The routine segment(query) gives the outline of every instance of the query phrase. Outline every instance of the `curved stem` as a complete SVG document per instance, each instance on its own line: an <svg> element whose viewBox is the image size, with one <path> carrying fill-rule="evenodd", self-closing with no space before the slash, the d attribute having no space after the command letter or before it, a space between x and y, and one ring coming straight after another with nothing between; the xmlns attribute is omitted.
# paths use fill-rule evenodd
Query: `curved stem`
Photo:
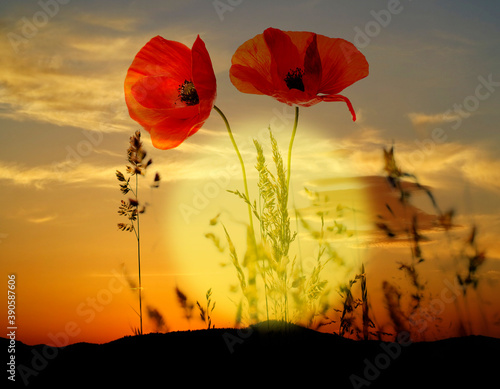
<svg viewBox="0 0 500 389"><path fill-rule="evenodd" d="M230 138L239 160L241 166L244 184L245 195L248 201L247 206L248 206L249 218L250 227L252 232L252 236L254 236L254 231L252 211L251 208L246 175L246 172L243 160L232 133L229 123L226 117L222 111L218 107L214 105L214 110L216 110L219 114L223 120L225 124Z"/></svg>
<svg viewBox="0 0 500 389"><path fill-rule="evenodd" d="M291 158L293 143L294 141L297 128L299 115L299 108L297 105L295 108L295 117L294 124L290 141L288 152L287 173L287 189L289 189L289 185L291 168Z"/></svg>

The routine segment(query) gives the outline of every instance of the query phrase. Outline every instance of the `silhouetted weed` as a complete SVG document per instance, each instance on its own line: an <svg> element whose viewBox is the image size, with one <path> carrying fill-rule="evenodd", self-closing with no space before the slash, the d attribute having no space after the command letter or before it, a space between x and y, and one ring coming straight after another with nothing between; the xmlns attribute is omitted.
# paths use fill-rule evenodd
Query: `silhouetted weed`
<svg viewBox="0 0 500 389"><path fill-rule="evenodd" d="M139 314L140 325L138 331L134 330L135 333L143 334L142 294L141 263L140 221L140 214L144 213L146 209L146 204L140 204L138 199L139 191L138 177L146 174L147 169L153 162L151 158L146 160L147 154L140 139L141 133L137 131L130 137L129 146L127 150L127 159L129 163L126 167L127 179L121 171L116 170L116 176L120 184L120 189L122 194L126 195L130 192L133 196L126 201L122 200L119 207L118 214L127 218L130 223L118 223L118 228L122 231L134 232L137 242L138 277L139 281L138 289L139 301ZM160 175L156 173L151 188L159 188ZM154 317L158 325L163 326L158 316L155 312L148 309L148 315ZM131 180L135 175L135 183L131 184Z"/></svg>

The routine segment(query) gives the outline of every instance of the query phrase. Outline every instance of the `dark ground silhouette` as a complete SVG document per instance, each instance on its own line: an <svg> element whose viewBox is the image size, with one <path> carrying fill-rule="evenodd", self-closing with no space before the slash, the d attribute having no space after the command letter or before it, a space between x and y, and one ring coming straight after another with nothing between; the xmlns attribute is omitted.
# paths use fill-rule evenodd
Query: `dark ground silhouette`
<svg viewBox="0 0 500 389"><path fill-rule="evenodd" d="M94 388L117 387L198 387L202 385L225 387L257 386L268 387L277 385L295 388L316 386L324 388L473 388L497 387L500 380L500 339L477 336L454 338L439 341L413 343L403 334L400 338L401 343L350 340L331 334L321 333L292 325L284 327L269 327L267 322L244 329L218 329L151 334L125 337L105 344L78 343L62 348L53 348L43 345L29 346L17 341L16 348L16 386L55 388L90 387ZM9 340L1 337L0 346L7 351ZM7 381L8 372L4 371L3 382Z"/></svg>

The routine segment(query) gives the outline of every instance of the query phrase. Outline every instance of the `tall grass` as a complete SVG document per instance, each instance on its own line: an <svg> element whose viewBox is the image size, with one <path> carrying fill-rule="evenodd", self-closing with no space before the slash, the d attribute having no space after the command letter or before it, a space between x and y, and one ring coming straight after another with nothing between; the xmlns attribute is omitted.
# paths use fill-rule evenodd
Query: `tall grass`
<svg viewBox="0 0 500 389"><path fill-rule="evenodd" d="M198 308L199 314L199 318L205 325L207 329L211 329L215 328L215 324L212 323L212 313L216 306L216 302L212 298L212 288L209 288L205 295L206 302L203 304L196 300L196 305ZM194 305L183 291L180 290L178 286L175 286L175 292L177 297L178 305L182 308L185 319L189 322L192 317Z"/></svg>
<svg viewBox="0 0 500 389"><path fill-rule="evenodd" d="M333 260L341 262L339 256L324 237L326 227L323 218L321 231L316 233L300 215L296 213L303 226L310 229L309 233L317 240L319 247L315 265L308 272L304 271L301 258L292 253L292 247L297 237L297 232L292 230L291 217L289 207L289 170L286 169L278 143L270 128L268 148L271 162L266 154L264 145L254 139L256 154L255 168L258 175L257 185L258 193L257 198L252 201L246 194L236 190L228 190L240 198L250 209L257 222L254 236L251 226L247 228L246 249L241 257L226 226L215 217L209 225L221 224L228 247L230 261L235 269L239 288L242 293L242 298L237 304L237 322L245 321L251 324L263 320L276 320L282 322L300 322L311 327L316 317L325 316L329 306L327 297L329 293L328 282L322 274L328 262ZM210 232L204 236L211 240L219 251L225 251L215 233ZM346 231L338 222L330 231L337 227L340 234Z"/></svg>
<svg viewBox="0 0 500 389"><path fill-rule="evenodd" d="M258 174L259 201L251 202L247 195L237 190L229 191L239 197L249 206L259 225L260 241L256 240L250 227L247 236L247 247L242 265L238 260L238 255L225 225L224 230L229 247L231 259L237 273L241 288L248 304L250 322L256 322L260 319L258 306L259 296L257 288L258 277L263 284L265 299L265 315L268 320L272 318L284 321L289 321L289 279L292 262L289 257L290 244L294 241L296 233L291 233L290 220L288 209L288 184L286 172L277 142L271 131L269 131L270 141L275 169L273 173L268 167L262 146L258 141L254 140L257 153L257 162L255 166Z"/></svg>
<svg viewBox="0 0 500 389"><path fill-rule="evenodd" d="M477 291L480 280L479 270L486 261L486 252L477 245L477 229L474 225L457 250L450 244L458 239L450 236L455 226L454 222L455 210L442 211L431 189L421 184L415 175L406 172L396 163L394 147L383 150L384 168L388 182L401 204L402 214L395 212L388 203L386 207L393 220L380 218L375 225L389 238L407 241L410 253L409 259L401 260L395 259L398 269L403 272L407 284L399 285L393 281L385 280L381 283L382 295L394 332L409 331L415 340L424 334L418 333L420 329L412 325L419 320L435 321L439 318L429 318L425 305L431 300L432 292L427 290L427 281L421 271L421 264L429 259L423 245L428 239L421 230L417 208L412 205L412 191L424 193L435 212L434 228L443 231L447 238L441 245L449 243L449 257L454 259L454 275L462 291L462 300L455 300L458 320L458 335L472 334L471 309L468 299L472 291ZM338 316L338 335L362 339L379 338L394 335L376 323L371 308L368 285L369 275L362 263L360 269L348 280L337 287L337 291L341 299L340 308L330 307ZM306 222L302 223L318 241L322 241L324 224L321 213L321 231L314 231ZM392 229L392 224L401 226L399 230ZM333 324L336 320L329 320L324 324ZM324 316L331 319L329 310Z"/></svg>
<svg viewBox="0 0 500 389"><path fill-rule="evenodd" d="M443 231L446 239L441 242L449 249L449 257L454 259L455 276L463 292L464 313L460 307L460 300L455 300L458 317L459 335L466 335L471 333L470 324L470 313L467 301L468 290L476 290L480 280L478 271L486 259L486 252L479 248L476 241L476 226L472 226L470 234L463 240L458 250L453 247L452 242L457 240L457 236L452 238L451 233L455 226L454 222L455 212L454 208L443 212L430 188L419 183L416 176L402 170L397 163L394 154L394 146L389 149L384 149L384 155L385 169L388 181L395 192L399 194L399 199L405 210L403 222L405 226L404 231L410 246L411 260L398 263L399 267L405 274L413 291L410 295L410 300L406 309L401 304L402 295L395 284L384 281L383 288L387 309L395 330L400 331L404 330L412 332L415 338L421 335L412 330L411 324L418 316L425 320L433 321L437 318L422 317L426 309L422 308L422 302L425 297L426 284L419 271L419 265L426 260L421 243L428 240L419 229L418 214L407 215L408 206L412 199L411 192L405 189L404 183L410 181L417 190L425 194L435 212L435 223L434 227ZM390 229L385 222L381 221L376 225L392 239L398 238L396 233ZM386 205L393 217L396 217L387 203Z"/></svg>
<svg viewBox="0 0 500 389"><path fill-rule="evenodd" d="M315 226L296 210L297 230L299 226L317 243L318 250L313 266L305 271L302 262L302 253L292 255L291 245L298 242L297 231L293 231L288 203L289 199L289 172L285 168L278 143L269 128L269 149L272 159L270 163L263 144L255 140L257 181L258 194L256 199L250 199L247 191L229 190L245 203L256 220L255 229L248 227L246 245L243 256L235 246L230 232L219 219L220 214L209 223L213 226L221 224L229 252L229 258L236 272L241 298L237 303L237 324L245 321L251 324L264 319L298 323L315 328L333 324L337 325L339 335L363 339L380 338L391 334L376 323L371 305L370 290L373 285L364 263L358 261L357 267L346 262L336 251L331 243L331 234L349 237L355 234L319 205L317 215L319 228ZM411 254L405 259L394 258L407 283L401 286L390 280L384 280L380 286L390 321L395 332L412 330L412 319L424 311L423 305L425 300L431 297L431 292L427 290L427 281L422 274L421 265L429 259L423 245L428 240L421 228L421 217L412 203L414 191L424 193L435 213L434 227L449 235L454 227L454 211L441 209L431 189L421 184L415 175L404 171L396 162L395 148L383 149L383 165L388 182L401 205L397 214L387 202L388 218L380 217L375 226L390 239L407 242ZM460 315L460 324L463 333L470 332L465 322L468 310L466 300L470 290L476 290L480 281L478 271L486 260L486 253L479 248L476 239L477 228L473 227L462 248L457 251L450 250L450 255L455 258L455 277L462 287L465 307ZM331 262L351 277L338 285L332 285L324 273ZM212 232L206 235L220 252L226 251L216 234ZM314 204L319 204L319 194L304 188ZM332 293L335 289L340 297L340 308L332 303ZM337 213L355 210L338 205ZM326 219L332 220L332 225L327 225ZM391 225L399 225L397 230Z"/></svg>
<svg viewBox="0 0 500 389"><path fill-rule="evenodd" d="M127 202L122 199L119 207L118 214L127 218L129 223L118 223L119 230L123 231L134 232L136 239L137 245L138 278L139 316L139 329L133 332L143 335L143 329L142 290L141 263L141 246L140 223L140 215L146 211L146 204L139 203L139 176L144 176L148 168L153 162L151 158L146 160L147 153L140 139L141 135L140 131L136 131L130 138L127 153L127 159L129 163L126 167L126 176L117 169L116 176L120 184L120 189L123 195L127 195L130 191L132 195ZM159 188L160 177L157 172L150 187L155 188ZM148 315L155 317L159 317L155 312L148 310Z"/></svg>
<svg viewBox="0 0 500 389"><path fill-rule="evenodd" d="M200 317L202 321L206 323L207 327L207 329L215 328L215 324L212 324L212 319L211 315L216 306L216 302L212 300L212 290L211 288L207 290L206 295L206 304L207 305L203 306L197 301L196 303L199 309L200 313Z"/></svg>
<svg viewBox="0 0 500 389"><path fill-rule="evenodd" d="M299 211L296 211L297 217L301 225L307 234L313 241L317 243L317 253L314 264L311 271L307 273L302 269L302 260L296 270L293 293L295 299L298 303L296 305L300 317L305 318L304 324L318 328L330 324L327 313L331 306L329 296L332 291L332 286L324 275L325 268L332 262L338 267L345 267L345 262L332 245L330 240L327 236L328 233L338 236L353 236L344 224L336 220L336 216L340 216L344 209L343 207L337 206L336 213L333 217L333 225L327 225L325 219L331 216L330 211L322 209L319 198L319 193L309 190L305 187L305 191L314 205L318 206L320 210L316 214L320 229L316 229L310 220L306 220Z"/></svg>

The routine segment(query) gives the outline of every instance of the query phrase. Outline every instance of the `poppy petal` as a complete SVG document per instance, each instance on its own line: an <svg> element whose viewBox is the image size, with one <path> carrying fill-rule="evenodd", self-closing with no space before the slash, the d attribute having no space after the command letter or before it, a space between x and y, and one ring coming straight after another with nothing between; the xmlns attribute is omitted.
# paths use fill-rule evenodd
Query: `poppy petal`
<svg viewBox="0 0 500 389"><path fill-rule="evenodd" d="M159 111L146 108L137 102L131 93L126 92L125 95L126 104L128 108L129 114L132 119L136 121L144 127L153 125L164 119L164 115Z"/></svg>
<svg viewBox="0 0 500 389"><path fill-rule="evenodd" d="M314 35L317 35L313 32L299 31L284 31L285 34L289 36L291 40L296 47L298 51L299 55L303 63L303 59L308 48L312 41Z"/></svg>
<svg viewBox="0 0 500 389"><path fill-rule="evenodd" d="M352 120L356 122L356 114L352 105L352 104L348 98L344 96L336 94L337 95L317 96L320 97L322 101L329 102L344 102L347 104L348 108L352 115Z"/></svg>
<svg viewBox="0 0 500 389"><path fill-rule="evenodd" d="M129 106L129 111L130 117L136 121L142 126L146 129L156 125L165 119L166 116L176 119L184 119L194 116L198 115L199 111L198 107L185 107L181 109L162 110L158 110L148 109L138 105L140 107L138 109L134 109L132 104L127 103ZM187 113L191 113L190 115Z"/></svg>
<svg viewBox="0 0 500 389"><path fill-rule="evenodd" d="M285 78L290 71L303 68L304 63L301 59L297 48L292 41L290 37L283 31L273 28L269 28L264 31L264 38L271 55L271 72L273 84L276 88L282 89L287 88L285 81Z"/></svg>
<svg viewBox="0 0 500 389"><path fill-rule="evenodd" d="M164 128L154 127L149 131L150 133L153 146L158 149L165 150L172 149L177 147L183 143L186 138L187 140L187 134L183 132L173 132L171 129L175 127L170 127L170 129Z"/></svg>
<svg viewBox="0 0 500 389"><path fill-rule="evenodd" d="M354 45L342 39L328 37L310 32L296 31L283 31L273 28L268 28L261 34L246 42L239 47L233 56L230 77L232 83L242 92L247 93L268 95L279 101L287 104L308 107L323 101L342 101L346 103L355 121L357 119L350 100L339 94L345 88L368 75L368 64L365 58Z"/></svg>
<svg viewBox="0 0 500 389"><path fill-rule="evenodd" d="M326 94L336 94L354 83L367 76L369 72L369 66L363 54L351 43L339 38L329 38L318 34L318 50L322 59L322 84L318 92Z"/></svg>
<svg viewBox="0 0 500 389"><path fill-rule="evenodd" d="M198 36L192 47L192 81L195 86L200 101L208 100L215 101L216 93L216 79L210 57L203 40Z"/></svg>
<svg viewBox="0 0 500 389"><path fill-rule="evenodd" d="M129 73L136 74L143 76L150 76L165 75L177 80L181 83L186 79L190 77L191 71L191 50L185 45L179 42L171 41L167 40L160 36L156 36L149 41L137 54L129 69Z"/></svg>
<svg viewBox="0 0 500 389"><path fill-rule="evenodd" d="M275 91L271 96L277 100L283 103L290 105L297 105L305 107L308 107L320 102L323 101L319 96L305 92L295 89L283 91Z"/></svg>
<svg viewBox="0 0 500 389"><path fill-rule="evenodd" d="M273 89L272 84L260 74L257 70L250 67L246 67L241 65L232 65L230 71L230 79L233 84L240 92L252 94L265 94L267 95L271 93Z"/></svg>
<svg viewBox="0 0 500 389"><path fill-rule="evenodd" d="M231 81L238 90L244 93L259 94L267 94L265 91L272 89L272 80L270 71L271 67L271 59L269 50L264 39L263 34L259 34L241 45L234 54L231 60L232 65L230 71L230 77Z"/></svg>
<svg viewBox="0 0 500 389"><path fill-rule="evenodd" d="M152 142L154 147L160 149L165 150L174 148L178 146L193 133L191 133L192 128L197 124L198 124L194 118L188 119L179 119L168 117L156 125L146 130L150 133Z"/></svg>
<svg viewBox="0 0 500 389"><path fill-rule="evenodd" d="M131 91L132 95L137 102L146 108L153 109L172 109L176 107L177 99L180 104L179 94L178 90L179 86L178 82L166 76L148 76L140 79L132 86Z"/></svg>
<svg viewBox="0 0 500 389"><path fill-rule="evenodd" d="M150 134L154 147L164 150L174 148L180 145L185 140L196 133L203 125L211 113L211 109L203 115L201 114L188 119L178 119L170 117L167 118L153 127L146 129Z"/></svg>
<svg viewBox="0 0 500 389"><path fill-rule="evenodd" d="M124 86L125 98L130 116L149 132L154 146L160 149L169 149L179 146L185 139L198 131L210 115L216 96L216 81L211 61L204 43L198 36L191 49L179 42L170 41L158 36L149 41L139 52L134 59L127 73ZM184 88L186 81L192 82L198 95L196 99L187 100L182 98L180 94L185 92ZM193 93L192 88L189 93Z"/></svg>
<svg viewBox="0 0 500 389"><path fill-rule="evenodd" d="M144 127L153 125L164 119L165 111L152 109L156 107L163 108L172 107L173 94L177 92L178 87L190 73L191 62L190 49L182 43L167 40L157 35L149 41L137 54L128 70L124 84L125 100L131 117ZM164 83L168 79L174 91L167 91ZM183 117L188 113L177 112ZM162 89L166 94L160 97ZM157 94L151 91L157 88ZM177 86L174 80L178 80ZM158 101L154 100L158 97Z"/></svg>
<svg viewBox="0 0 500 389"><path fill-rule="evenodd" d="M304 65L304 71L303 82L305 90L306 91L315 95L317 94L319 89L322 78L322 67L321 60L317 46L317 35L313 34L311 42L308 46L305 54Z"/></svg>

